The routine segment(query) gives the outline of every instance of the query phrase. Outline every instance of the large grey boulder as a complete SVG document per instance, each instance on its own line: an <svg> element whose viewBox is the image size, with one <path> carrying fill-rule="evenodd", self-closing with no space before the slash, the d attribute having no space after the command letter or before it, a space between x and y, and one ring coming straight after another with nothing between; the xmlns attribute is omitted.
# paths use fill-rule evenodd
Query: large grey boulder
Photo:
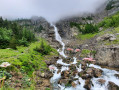
<svg viewBox="0 0 119 90"><path fill-rule="evenodd" d="M99 41L103 41L107 40L112 41L116 40L116 36L113 34L106 34L102 36L101 36L96 39L97 43Z"/></svg>
<svg viewBox="0 0 119 90"><path fill-rule="evenodd" d="M110 47L106 46L102 46L98 48L97 48L96 52L97 50L97 52L95 56L96 60L97 60L97 64L104 65L111 67L119 67L119 46L108 46Z"/></svg>

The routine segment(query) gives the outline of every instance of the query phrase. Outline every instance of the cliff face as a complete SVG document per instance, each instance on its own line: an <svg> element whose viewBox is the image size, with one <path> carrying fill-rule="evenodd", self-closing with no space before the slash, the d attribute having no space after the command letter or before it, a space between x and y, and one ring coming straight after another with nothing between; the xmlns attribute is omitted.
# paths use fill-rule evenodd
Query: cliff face
<svg viewBox="0 0 119 90"><path fill-rule="evenodd" d="M82 16L79 16L71 18L60 20L60 21L56 23L57 28L58 26L59 32L64 39L70 39L74 36L70 34L73 33L72 28L70 26L71 21L72 22L79 23L83 23L90 22L97 23L104 19L104 17L106 17L114 14L119 11L119 0L109 0L109 2L102 6L102 8L98 10L97 11L95 14L86 14L81 17ZM87 17L91 17L93 19L91 20L87 20L89 19L83 20L85 19L82 19Z"/></svg>

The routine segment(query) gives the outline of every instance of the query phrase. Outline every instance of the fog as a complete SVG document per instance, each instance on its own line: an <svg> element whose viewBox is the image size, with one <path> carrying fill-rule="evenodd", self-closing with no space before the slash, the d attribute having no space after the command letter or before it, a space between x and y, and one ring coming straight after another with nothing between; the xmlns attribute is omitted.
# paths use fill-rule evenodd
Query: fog
<svg viewBox="0 0 119 90"><path fill-rule="evenodd" d="M3 16L1 17L9 19L26 18L31 18L33 16L41 16L45 18L50 22L55 22L65 17L78 16L80 16L85 13L95 13L99 7L100 8L107 0L0 0L0 16Z"/></svg>

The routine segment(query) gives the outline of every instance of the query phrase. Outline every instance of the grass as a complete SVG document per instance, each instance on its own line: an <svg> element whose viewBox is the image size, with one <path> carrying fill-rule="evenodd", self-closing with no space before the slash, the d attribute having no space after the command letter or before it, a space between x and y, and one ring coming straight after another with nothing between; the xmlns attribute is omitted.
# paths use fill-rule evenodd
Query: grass
<svg viewBox="0 0 119 90"><path fill-rule="evenodd" d="M35 51L36 47L39 47L41 44L41 40L33 43L32 43L27 47L22 46L18 46L16 50L10 49L11 48L7 49L0 49L0 65L3 62L8 62L12 65L8 67L3 69L4 68L0 68L0 71L3 71L4 70L8 72L20 72L25 76L23 77L28 76L30 78L34 77L33 76L33 72L35 72L37 70L41 70L41 72L43 72L48 69L46 64L45 61L46 60L50 60L50 57L54 56L58 56L58 54L57 50L51 47L49 47L50 49L50 53L49 53L46 55L43 54L39 52ZM35 90L35 85L34 87L33 82L30 87L25 86L27 87L23 89L19 89L22 90ZM1 90L15 90L15 89L10 87L9 85L8 87L4 87L0 89ZM49 46L49 44L44 40L43 39L45 47Z"/></svg>
<svg viewBox="0 0 119 90"><path fill-rule="evenodd" d="M91 34L93 33L88 33L90 34L77 34L79 35L75 37L81 40L85 40L93 38L96 34L97 36L97 33Z"/></svg>
<svg viewBox="0 0 119 90"><path fill-rule="evenodd" d="M27 75L32 75L32 72L36 70L41 68L41 69L45 70L43 69L47 69L46 64L44 61L46 59L43 57L47 55L42 55L42 54L34 50L35 48L39 46L41 42L39 41L40 42L35 42L30 44L29 47L22 47L24 46L17 47L17 50L9 49L0 49L0 63L4 62L8 62L11 63L11 67L13 66L15 70L17 69L22 71L23 72L29 74ZM49 56L56 55L58 54L56 50L52 48L51 48L52 50L49 55ZM45 40L45 44L49 44L46 42Z"/></svg>

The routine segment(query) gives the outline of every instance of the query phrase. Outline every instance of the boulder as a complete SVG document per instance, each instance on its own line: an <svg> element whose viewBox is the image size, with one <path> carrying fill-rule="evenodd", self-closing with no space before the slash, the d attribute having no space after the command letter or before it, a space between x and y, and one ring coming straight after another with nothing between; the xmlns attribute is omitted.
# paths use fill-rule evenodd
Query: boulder
<svg viewBox="0 0 119 90"><path fill-rule="evenodd" d="M71 81L70 79L60 79L58 83L61 84L65 84L65 85L72 82Z"/></svg>
<svg viewBox="0 0 119 90"><path fill-rule="evenodd" d="M77 84L74 82L71 83L72 87L76 87Z"/></svg>
<svg viewBox="0 0 119 90"><path fill-rule="evenodd" d="M93 86L91 79L87 79L85 82L84 88L88 89L86 90L91 90L91 86Z"/></svg>
<svg viewBox="0 0 119 90"><path fill-rule="evenodd" d="M87 79L92 78L92 76L87 74L84 74L80 77L83 79Z"/></svg>
<svg viewBox="0 0 119 90"><path fill-rule="evenodd" d="M116 36L113 34L106 34L102 36L97 38L96 40L97 42L102 41L103 41L107 40L112 41L116 40Z"/></svg>
<svg viewBox="0 0 119 90"><path fill-rule="evenodd" d="M103 71L99 69L95 68L94 67L93 72L94 77L98 78L99 77L101 76Z"/></svg>
<svg viewBox="0 0 119 90"><path fill-rule="evenodd" d="M119 90L119 86L114 83L110 81L109 80L108 86L108 90Z"/></svg>
<svg viewBox="0 0 119 90"><path fill-rule="evenodd" d="M119 74L115 74L115 77L119 79Z"/></svg>
<svg viewBox="0 0 119 90"><path fill-rule="evenodd" d="M101 46L97 48L95 56L96 62L96 63L100 65L107 66L115 68L119 68L119 46Z"/></svg>
<svg viewBox="0 0 119 90"><path fill-rule="evenodd" d="M106 81L103 79L98 79L99 84L104 85Z"/></svg>

